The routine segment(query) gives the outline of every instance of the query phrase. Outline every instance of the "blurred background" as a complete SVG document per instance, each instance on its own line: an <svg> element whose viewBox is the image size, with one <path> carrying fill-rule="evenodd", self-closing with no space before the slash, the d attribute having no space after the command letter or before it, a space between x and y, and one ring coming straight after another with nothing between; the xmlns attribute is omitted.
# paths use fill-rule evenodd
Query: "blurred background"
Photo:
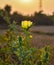
<svg viewBox="0 0 54 65"><path fill-rule="evenodd" d="M23 0L0 0L0 28L2 23L2 26L8 23L6 22L5 18L9 18L9 19L11 22L16 21L20 26L21 21L24 20L30 20L34 22L34 25L52 25L50 26L54 25L54 1L52 0L25 0L27 1Z"/></svg>

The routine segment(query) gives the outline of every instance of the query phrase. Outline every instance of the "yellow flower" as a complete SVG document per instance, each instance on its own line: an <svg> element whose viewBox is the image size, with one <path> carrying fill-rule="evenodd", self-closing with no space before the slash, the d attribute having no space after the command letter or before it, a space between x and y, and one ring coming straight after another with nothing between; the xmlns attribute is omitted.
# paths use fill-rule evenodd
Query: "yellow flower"
<svg viewBox="0 0 54 65"><path fill-rule="evenodd" d="M32 26L32 22L30 21L28 21L24 20L26 21L22 21L21 25L23 29L27 29L31 27Z"/></svg>
<svg viewBox="0 0 54 65"><path fill-rule="evenodd" d="M28 36L32 39L32 35Z"/></svg>

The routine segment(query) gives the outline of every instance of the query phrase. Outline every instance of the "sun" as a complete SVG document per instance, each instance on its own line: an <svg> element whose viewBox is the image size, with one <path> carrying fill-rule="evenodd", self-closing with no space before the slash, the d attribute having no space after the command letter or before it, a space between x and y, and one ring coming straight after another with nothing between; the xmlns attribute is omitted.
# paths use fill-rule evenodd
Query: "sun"
<svg viewBox="0 0 54 65"><path fill-rule="evenodd" d="M30 3L34 0L20 0L20 2L25 3Z"/></svg>

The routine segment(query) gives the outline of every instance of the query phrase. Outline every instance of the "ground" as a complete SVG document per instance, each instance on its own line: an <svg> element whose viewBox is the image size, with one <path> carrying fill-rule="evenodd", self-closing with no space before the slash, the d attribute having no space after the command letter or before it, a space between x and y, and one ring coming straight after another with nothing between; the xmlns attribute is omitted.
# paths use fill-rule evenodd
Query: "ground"
<svg viewBox="0 0 54 65"><path fill-rule="evenodd" d="M34 33L33 36L32 42L31 42L33 47L41 48L48 45L51 46L52 50L51 49L52 56L50 61L48 62L50 62L49 65L54 65L54 36L46 35L38 34Z"/></svg>

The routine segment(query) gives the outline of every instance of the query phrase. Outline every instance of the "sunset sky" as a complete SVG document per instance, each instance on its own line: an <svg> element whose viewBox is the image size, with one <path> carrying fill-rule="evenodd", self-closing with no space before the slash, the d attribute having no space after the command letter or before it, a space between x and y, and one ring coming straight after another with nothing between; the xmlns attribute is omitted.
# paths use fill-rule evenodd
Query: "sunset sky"
<svg viewBox="0 0 54 65"><path fill-rule="evenodd" d="M12 7L12 11L18 11L18 12L23 14L24 15L28 15L29 13L29 15L34 13L35 11L39 11L39 0L0 0L0 8L2 8L7 4L11 5ZM45 13L50 14L54 11L54 0L42 0L42 9L43 9Z"/></svg>

